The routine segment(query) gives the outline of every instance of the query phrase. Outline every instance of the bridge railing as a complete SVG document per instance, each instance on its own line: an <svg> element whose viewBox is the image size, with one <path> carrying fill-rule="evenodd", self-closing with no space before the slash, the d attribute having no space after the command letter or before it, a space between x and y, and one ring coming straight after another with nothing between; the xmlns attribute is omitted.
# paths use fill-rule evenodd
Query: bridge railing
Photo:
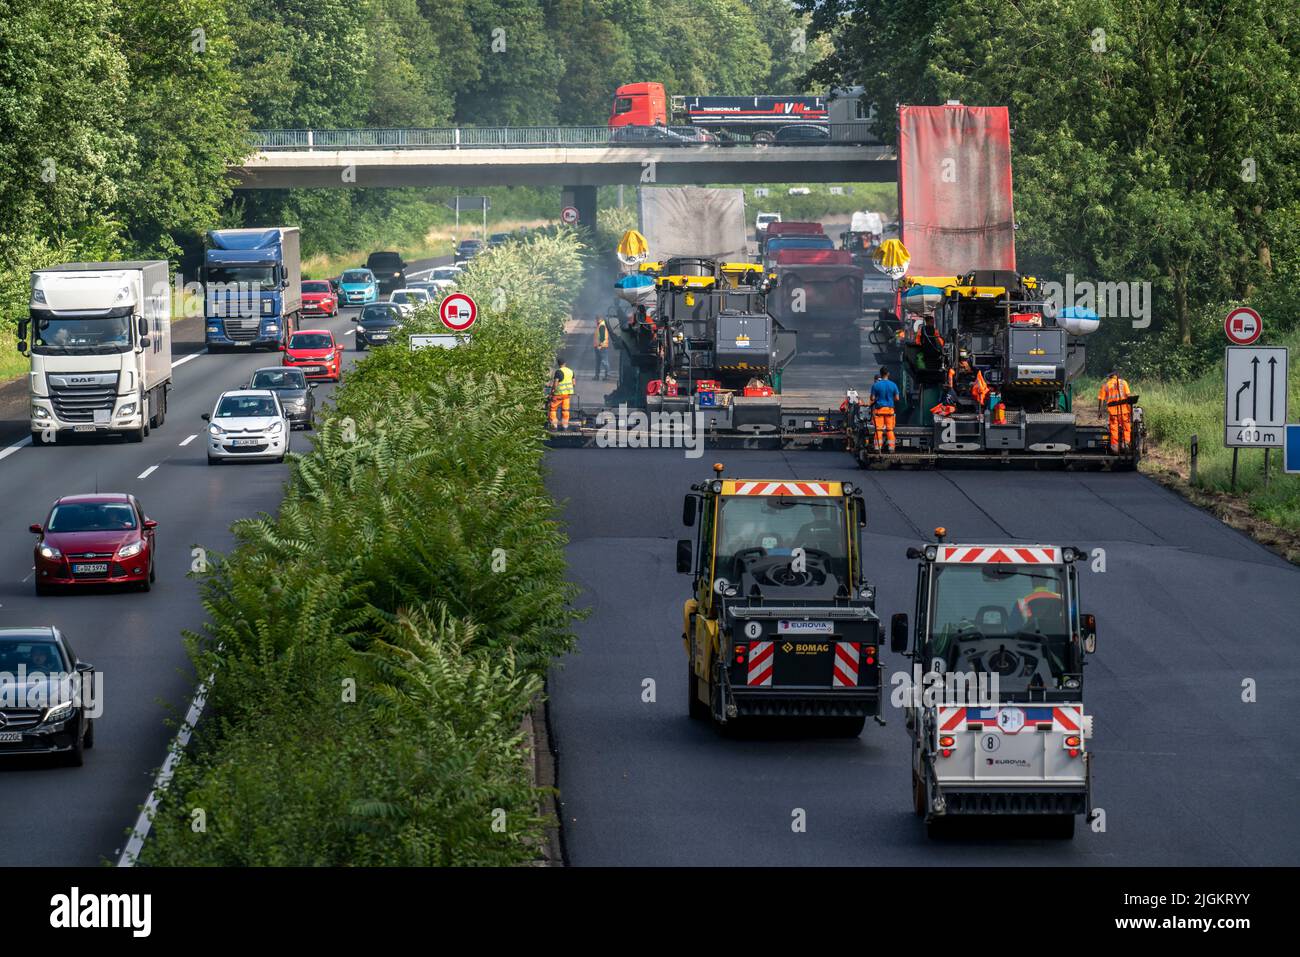
<svg viewBox="0 0 1300 957"><path fill-rule="evenodd" d="M617 135L612 141L610 128L604 127L472 127L450 128L295 130L286 129L252 131L251 148L268 151L289 150L301 151L353 149L444 149L645 146L656 144L633 138L621 143ZM880 142L871 134L867 122L829 124L829 141L804 141L792 145L876 145ZM690 127L671 127L689 138L698 134ZM707 146L724 145L715 143L700 143ZM742 145L746 142L742 136L737 142Z"/></svg>

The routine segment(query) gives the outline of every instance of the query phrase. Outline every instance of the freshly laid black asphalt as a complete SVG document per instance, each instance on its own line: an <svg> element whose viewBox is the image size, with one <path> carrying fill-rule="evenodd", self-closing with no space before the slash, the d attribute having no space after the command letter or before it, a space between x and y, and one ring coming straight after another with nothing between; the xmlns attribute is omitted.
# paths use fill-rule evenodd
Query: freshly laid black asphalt
<svg viewBox="0 0 1300 957"><path fill-rule="evenodd" d="M194 546L223 550L233 542L228 528L235 519L277 510L289 466L249 461L208 467L201 414L210 411L220 391L240 387L255 368L281 363L278 352L207 355L201 348L202 325L191 319L175 325L174 361L194 354L176 369L165 425L137 445L111 438L41 447L21 446L0 460L0 498L5 502L0 551L0 626L57 625L67 634L79 656L103 673L104 712L96 722L95 745L81 768L61 767L49 758L0 758L0 865L92 865L115 859L148 793L175 730L166 719L185 715L195 681L182 642L181 629L198 629L204 620L196 582L188 578ZM72 593L38 598L33 594L31 522L43 522L55 497L97 490L134 492L158 524L157 582L151 592ZM330 320L306 319L301 326L330 328L346 345L345 365L356 359L349 331L356 309ZM26 419L0 420L0 454L29 435ZM309 447L311 432L293 432L292 448L300 452ZM323 384L317 388L318 409L335 387Z"/></svg>
<svg viewBox="0 0 1300 957"><path fill-rule="evenodd" d="M564 841L569 862L576 865L921 865L938 864L1187 865L1294 865L1300 862L1300 817L1295 810L1300 702L1300 570L1139 475L1036 472L862 472L841 452L707 451L692 461L681 450L555 449L547 456L550 489L566 503L569 569L592 613L578 628L580 644L550 675L552 742L557 751ZM944 525L952 542L1052 543L1104 549L1106 571L1082 573L1082 608L1098 617L1098 649L1086 671L1086 704L1096 723L1092 742L1094 805L1104 810L1104 833L1080 826L1073 841L1052 840L1019 827L984 822L949 839L929 841L911 806L908 739L898 712L849 741L782 733L779 737L732 738L687 717L681 608L690 580L674 571L674 542L684 536L680 502L689 485L710 476L714 460L736 478L846 480L863 486L870 512L864 545L882 616L913 611L915 567L904 551ZM888 673L908 670L908 658L885 654ZM654 681L655 701L643 700L647 679ZM1242 701L1247 685L1255 687L1255 704Z"/></svg>

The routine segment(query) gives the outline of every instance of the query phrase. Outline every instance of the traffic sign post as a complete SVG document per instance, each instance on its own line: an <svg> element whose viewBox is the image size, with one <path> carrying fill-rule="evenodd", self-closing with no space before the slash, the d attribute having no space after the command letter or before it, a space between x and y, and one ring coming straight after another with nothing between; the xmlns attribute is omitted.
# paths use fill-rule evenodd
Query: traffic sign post
<svg viewBox="0 0 1300 957"><path fill-rule="evenodd" d="M473 299L465 293L453 292L443 298L439 305L439 316L444 326L456 332L462 332L467 330L473 325L477 318L477 306Z"/></svg>
<svg viewBox="0 0 1300 957"><path fill-rule="evenodd" d="M1284 347L1230 347L1225 350L1225 446L1237 448L1268 448L1283 446L1283 428L1287 419L1288 350Z"/></svg>
<svg viewBox="0 0 1300 957"><path fill-rule="evenodd" d="M1232 345L1237 346L1246 346L1254 344L1259 338L1262 333L1262 320L1258 313L1250 307L1242 306L1232 309L1225 318L1224 325L1225 334Z"/></svg>
<svg viewBox="0 0 1300 957"><path fill-rule="evenodd" d="M562 211L561 216L562 222L566 225L576 225L579 221L579 213L577 208L573 206L565 206Z"/></svg>

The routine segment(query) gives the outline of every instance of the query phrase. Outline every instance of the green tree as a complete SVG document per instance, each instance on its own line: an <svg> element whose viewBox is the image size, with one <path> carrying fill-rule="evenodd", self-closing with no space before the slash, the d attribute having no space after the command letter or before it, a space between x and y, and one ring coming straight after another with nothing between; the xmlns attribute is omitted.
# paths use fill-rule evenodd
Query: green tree
<svg viewBox="0 0 1300 957"><path fill-rule="evenodd" d="M554 123L560 98L558 90L563 65L547 33L542 7L533 0L469 0L467 10L473 33L471 45L479 57L479 78L464 88L458 97L456 115L458 122L484 126L505 125L513 126L546 125Z"/></svg>

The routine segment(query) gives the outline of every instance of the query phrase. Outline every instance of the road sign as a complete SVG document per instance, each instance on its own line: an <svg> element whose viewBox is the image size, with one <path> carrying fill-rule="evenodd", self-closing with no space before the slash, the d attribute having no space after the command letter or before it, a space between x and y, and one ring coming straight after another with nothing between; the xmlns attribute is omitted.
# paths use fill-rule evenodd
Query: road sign
<svg viewBox="0 0 1300 957"><path fill-rule="evenodd" d="M1282 347L1228 347L1225 351L1225 446L1230 447L1282 447L1287 413L1288 350Z"/></svg>
<svg viewBox="0 0 1300 957"><path fill-rule="evenodd" d="M439 305L439 316L444 325L456 332L461 332L470 328L477 319L477 306L473 299L465 293L453 292L443 298Z"/></svg>
<svg viewBox="0 0 1300 957"><path fill-rule="evenodd" d="M1232 309L1225 318L1224 327L1226 336L1231 344L1237 346L1246 346L1251 345L1257 341L1262 333L1262 320L1258 313L1249 307L1242 306Z"/></svg>
<svg viewBox="0 0 1300 957"><path fill-rule="evenodd" d="M577 208L572 206L567 206L563 208L561 215L562 222L567 225L574 225L578 223L579 219L579 214Z"/></svg>
<svg viewBox="0 0 1300 957"><path fill-rule="evenodd" d="M1300 424L1286 424L1285 431L1284 472L1290 474L1300 474Z"/></svg>

